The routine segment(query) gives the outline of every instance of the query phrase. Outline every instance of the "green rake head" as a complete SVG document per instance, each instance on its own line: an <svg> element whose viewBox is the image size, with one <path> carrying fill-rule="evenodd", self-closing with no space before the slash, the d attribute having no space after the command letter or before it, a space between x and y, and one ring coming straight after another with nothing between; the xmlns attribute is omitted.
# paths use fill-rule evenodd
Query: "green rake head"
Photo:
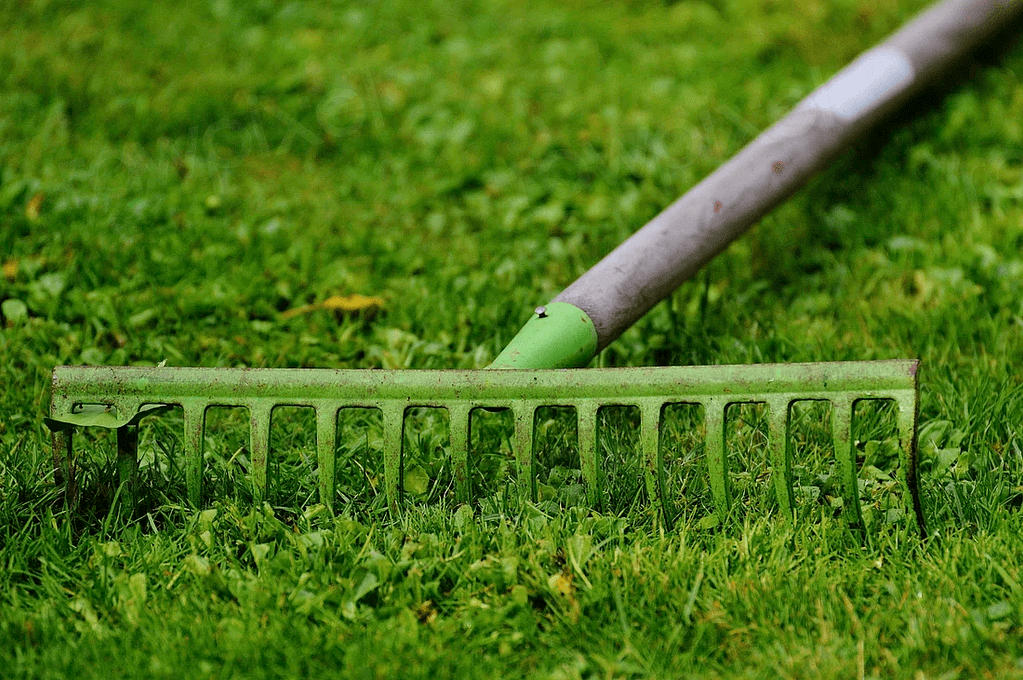
<svg viewBox="0 0 1023 680"><path fill-rule="evenodd" d="M913 516L921 533L925 528L917 484L915 440L917 404L916 361L885 361L700 367L471 371L449 370L409 370L251 369L65 366L54 368L50 419L57 477L69 484L69 497L74 498L73 431L77 426L117 429L118 470L123 482L133 479L137 469L138 427L141 418L180 406L184 425L183 450L188 502L197 508L202 502L206 413L212 407L247 407L250 424L248 479L258 497L267 497L271 417L276 406L312 407L316 415L317 478L321 502L334 508L338 413L345 408L378 409L383 421L382 463L384 492L391 510L397 512L407 500L404 475L409 453L403 449L405 416L419 407L446 408L450 424L449 461L455 502L476 502L470 482L471 415L477 410L508 409L513 416L513 459L511 483L520 498L536 501L538 460L535 451L535 422L538 409L551 406L574 408L580 472L588 503L600 507L607 473L598 457L598 409L616 406L632 407L640 413L637 481L670 526L673 513L667 498L678 496L665 472L665 459L671 456L662 430L664 409L673 404L700 404L704 415L706 468L716 512L722 519L730 512L733 496L726 452L726 411L735 404L762 404L767 413L770 486L784 515L791 516L794 510L792 445L789 430L795 403L820 400L831 404L831 429L844 509L850 524L862 526L857 453L851 434L856 403L865 400L890 400L895 406L900 437L900 478L907 516Z"/></svg>

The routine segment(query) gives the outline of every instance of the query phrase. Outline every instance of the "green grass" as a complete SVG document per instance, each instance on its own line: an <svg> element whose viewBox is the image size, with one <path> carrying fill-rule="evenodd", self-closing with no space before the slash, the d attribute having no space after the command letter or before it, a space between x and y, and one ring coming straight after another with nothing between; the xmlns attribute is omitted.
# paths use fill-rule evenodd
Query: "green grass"
<svg viewBox="0 0 1023 680"><path fill-rule="evenodd" d="M743 502L724 525L712 527L695 415L681 410L665 432L681 451L670 472L686 490L673 531L659 531L629 469L636 427L629 413L611 413L600 451L613 464L616 505L598 512L577 504L572 426L552 412L541 422L547 465L537 506L508 504L495 480L509 469L508 423L489 413L472 441L487 502L457 510L445 499L442 413L423 413L413 442L425 502L397 520L384 513L371 453L380 441L371 413L354 413L339 446L339 492L351 508L334 517L314 503L309 414L290 412L275 435L280 489L271 506L252 502L245 487L244 415L224 412L208 441L210 504L199 513L184 509L174 414L146 425L143 503L132 515L111 486L113 441L101 432L81 436L83 507L68 514L53 481L45 427L49 372L57 364L432 368L486 366L529 314L862 50L894 29L926 3L711 0L705 2L411 3L56 2L21 0L0 7L0 529L0 659L5 677L662 677L1021 677L1023 668L1023 132L1023 51L1018 41L998 40L865 139L604 352L603 366L921 357L921 449L925 508L934 536L922 542L901 522L880 526L867 546L833 516L825 409L798 419L800 522L786 525L754 483L763 446L763 412L747 407L730 424ZM860 432L866 489L883 496L891 437L881 408ZM354 292L384 299L382 309L359 315L281 312Z"/></svg>

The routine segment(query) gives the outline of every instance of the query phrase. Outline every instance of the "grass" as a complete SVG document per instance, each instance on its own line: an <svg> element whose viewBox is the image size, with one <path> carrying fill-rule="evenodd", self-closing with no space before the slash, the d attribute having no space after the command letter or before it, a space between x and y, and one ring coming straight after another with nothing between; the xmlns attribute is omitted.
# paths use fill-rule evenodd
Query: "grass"
<svg viewBox="0 0 1023 680"><path fill-rule="evenodd" d="M1023 301L1023 53L1017 40L995 41L850 151L604 352L604 366L921 357L921 451L925 508L934 536L922 542L901 522L881 526L865 546L831 512L825 411L799 418L797 485L810 502L796 525L785 524L752 484L763 447L763 413L749 407L731 421L734 458L745 462L744 502L722 527L706 522L707 480L692 472L703 455L685 409L668 429L683 453L672 469L686 490L674 529L659 531L635 482L616 477L622 505L599 512L573 503L573 428L553 412L542 422L549 464L537 506L505 506L498 486L478 508L451 508L441 486L442 413L420 413L415 445L425 502L398 519L383 513L371 460L379 435L371 413L353 413L340 446L339 492L352 509L334 516L313 502L308 414L284 413L276 437L283 489L271 506L253 502L242 483L247 453L240 413L221 413L206 454L215 499L199 512L183 509L174 415L152 421L144 434L146 491L138 513L127 512L111 484L113 440L98 431L81 437L85 499L79 512L66 512L50 470L46 413L50 368L60 364L404 368L485 367L530 313L863 49L897 27L925 3L714 0L706 2L420 3L156 3L21 1L0 8L0 500L0 657L8 677L537 677L1023 677L1023 518ZM507 421L488 413L473 440L481 486L508 469ZM616 413L600 446L615 471L628 470L635 431L629 413ZM882 408L860 438L865 479L890 458ZM359 313L293 310L356 293L381 300Z"/></svg>

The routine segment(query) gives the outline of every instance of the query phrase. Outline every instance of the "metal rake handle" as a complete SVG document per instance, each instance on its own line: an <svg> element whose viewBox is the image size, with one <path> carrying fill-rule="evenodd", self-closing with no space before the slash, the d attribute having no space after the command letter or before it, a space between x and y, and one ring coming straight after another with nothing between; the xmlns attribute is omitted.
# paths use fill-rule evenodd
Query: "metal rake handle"
<svg viewBox="0 0 1023 680"><path fill-rule="evenodd" d="M759 220L796 191L858 137L886 117L915 92L1023 10L1023 0L946 0L927 10L883 42L863 54L800 102L794 109L647 224L567 288L537 314L494 363L497 368L540 368L583 365Z"/></svg>

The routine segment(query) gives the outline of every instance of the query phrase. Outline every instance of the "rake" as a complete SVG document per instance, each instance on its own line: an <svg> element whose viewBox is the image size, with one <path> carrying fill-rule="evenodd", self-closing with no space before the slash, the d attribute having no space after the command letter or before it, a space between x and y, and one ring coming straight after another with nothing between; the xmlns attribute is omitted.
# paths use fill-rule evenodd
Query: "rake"
<svg viewBox="0 0 1023 680"><path fill-rule="evenodd" d="M246 407L250 416L249 479L256 496L267 498L271 419L278 406L310 407L315 410L318 490L323 504L334 507L339 411L350 408L377 409L383 421L383 489L389 506L396 512L406 500L405 418L418 407L446 408L451 426L447 453L455 502L478 500L470 482L470 437L474 412L503 408L512 412L514 460L507 473L519 499L537 499L536 419L539 408L553 406L574 408L580 472L587 502L599 507L608 471L597 455L598 411L615 405L639 410L638 470L647 499L671 524L670 498L677 494L665 472L666 449L661 425L667 405L698 404L704 412L706 471L717 516L724 518L732 511L733 493L726 442L726 413L737 404L761 404L766 411L771 488L783 515L793 515L793 448L789 434L795 405L809 401L830 403L835 468L842 487L842 508L850 523L862 527L856 446L851 433L857 405L868 399L894 402L899 436L899 477L905 514L926 532L916 475L917 362L908 360L777 365L590 369L582 366L847 147L955 61L1019 13L1023 0L948 0L932 7L879 45L862 54L721 167L690 190L546 305L541 305L489 368L483 371L275 369L59 366L54 369L50 415L56 480L65 482L72 503L76 495L72 434L77 426L116 429L117 467L122 484L133 481L138 467L138 424L144 417L178 407L183 413L185 476L189 504L202 505L206 413L214 406Z"/></svg>

